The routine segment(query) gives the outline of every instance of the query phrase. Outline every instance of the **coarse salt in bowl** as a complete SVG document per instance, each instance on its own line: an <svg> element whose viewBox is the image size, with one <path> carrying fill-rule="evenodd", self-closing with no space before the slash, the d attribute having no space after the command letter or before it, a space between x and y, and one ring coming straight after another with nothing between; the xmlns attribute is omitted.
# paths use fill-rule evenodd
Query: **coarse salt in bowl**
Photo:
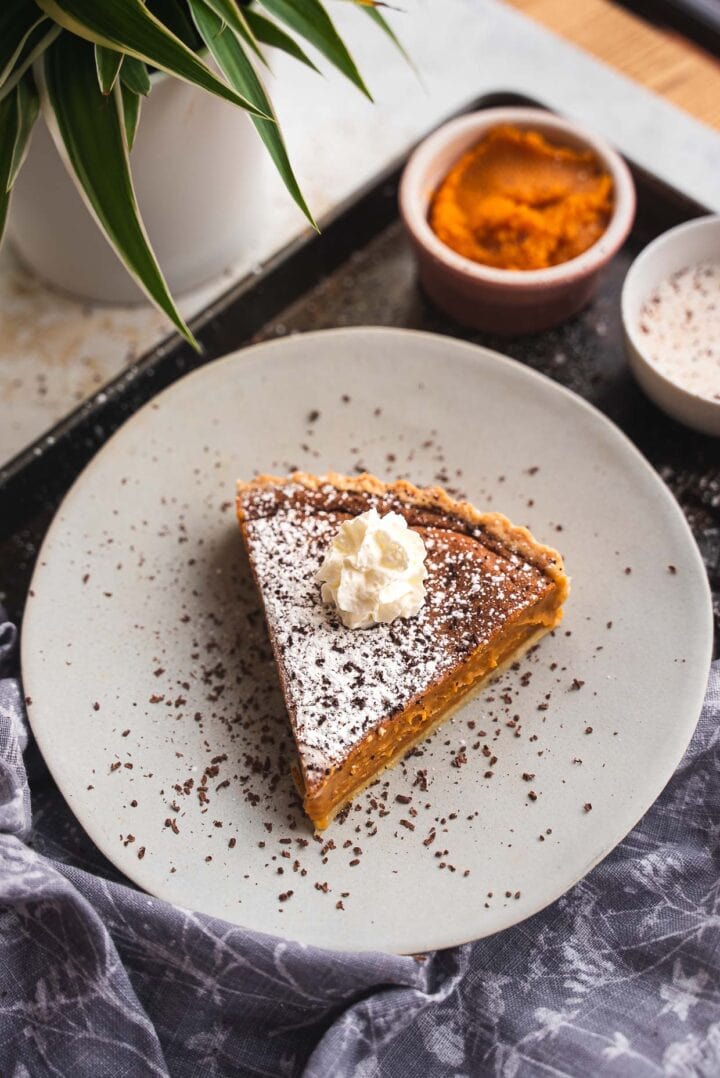
<svg viewBox="0 0 720 1078"><path fill-rule="evenodd" d="M645 248L632 264L624 282L621 305L626 348L631 369L640 386L659 407L678 421L703 433L720 437L720 216L705 216L678 226L664 233Z"/></svg>

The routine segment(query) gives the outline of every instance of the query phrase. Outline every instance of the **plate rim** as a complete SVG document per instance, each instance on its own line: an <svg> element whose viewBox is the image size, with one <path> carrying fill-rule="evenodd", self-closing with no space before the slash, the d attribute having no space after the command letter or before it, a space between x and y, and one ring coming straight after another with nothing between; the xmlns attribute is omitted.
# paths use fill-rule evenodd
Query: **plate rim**
<svg viewBox="0 0 720 1078"><path fill-rule="evenodd" d="M260 352L298 348L298 342L331 337L345 338L363 335L429 339L465 353L470 361L477 362L479 357L504 366L516 375L538 381L592 415L593 419L633 457L681 525L704 593L705 616L705 667L710 670L714 632L712 596L706 569L690 526L679 504L656 470L629 437L596 406L565 386L522 362L483 345L442 334L390 326L369 325L330 328L289 335L244 346L208 362L182 376L153 396L125 420L90 459L65 493L53 516L37 555L28 591L38 593L48 564L44 556L63 524L63 511L77 495L98 463L113 451L115 441L145 415L187 382L204 377L208 371L238 363ZM665 768L649 799L643 797L641 811L628 827L623 822L597 855L590 858L569 883L564 882L559 890L524 909L520 917L509 917L504 927L456 934L439 935L430 945L391 950L384 953L409 954L454 947L504 931L526 921L551 905L568 892L627 837L665 789L683 758L697 726L703 706L707 679L700 685L700 680L683 710L694 717L681 751L669 769ZM47 768L75 819L101 853L120 874L146 894L177 907L178 903L161 888L143 882L143 865L140 860L131 872L117 864L109 843L95 826L95 816L87 817L76 810L75 782L65 774L63 763L51 749L51 724L36 721L33 717L34 707L27 707L28 722ZM24 695L33 698L31 653L35 604L26 605L20 636L20 664ZM272 939L294 940L294 936L276 935L235 920L195 911ZM353 953L342 947L297 942L335 953ZM378 948L360 947L353 950L358 953L370 953ZM703 619L698 611L698 627Z"/></svg>

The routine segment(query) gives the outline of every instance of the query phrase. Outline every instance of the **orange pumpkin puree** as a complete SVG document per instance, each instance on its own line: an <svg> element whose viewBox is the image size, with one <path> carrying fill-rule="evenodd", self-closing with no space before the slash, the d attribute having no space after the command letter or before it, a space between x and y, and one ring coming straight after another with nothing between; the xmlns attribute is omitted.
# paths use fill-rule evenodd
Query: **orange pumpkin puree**
<svg viewBox="0 0 720 1078"><path fill-rule="evenodd" d="M437 190L430 206L429 223L439 239L459 254L474 261L499 268L514 270L538 270L575 258L597 241L607 227L613 205L613 181L593 152L550 143L538 132L503 124L490 130L486 136L458 160Z"/></svg>

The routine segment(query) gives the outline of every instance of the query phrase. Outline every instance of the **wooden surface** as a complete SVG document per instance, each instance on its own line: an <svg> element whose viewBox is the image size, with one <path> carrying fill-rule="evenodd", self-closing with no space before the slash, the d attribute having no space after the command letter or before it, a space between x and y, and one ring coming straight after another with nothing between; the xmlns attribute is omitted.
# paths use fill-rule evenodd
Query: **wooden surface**
<svg viewBox="0 0 720 1078"><path fill-rule="evenodd" d="M720 63L707 53L674 33L657 28L606 0L506 0L510 5L522 11L555 32L706 123L720 129Z"/></svg>

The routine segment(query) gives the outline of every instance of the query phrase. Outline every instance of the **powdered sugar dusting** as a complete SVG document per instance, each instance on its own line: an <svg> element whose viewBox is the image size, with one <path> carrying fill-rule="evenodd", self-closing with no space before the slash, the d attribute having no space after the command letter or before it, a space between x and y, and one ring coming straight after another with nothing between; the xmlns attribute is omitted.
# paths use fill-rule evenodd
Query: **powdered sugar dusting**
<svg viewBox="0 0 720 1078"><path fill-rule="evenodd" d="M462 662L514 612L545 593L550 585L542 571L510 553L500 553L483 545L481 529L466 534L439 520L430 528L420 513L418 525L412 518L412 507L369 494L351 494L328 487L312 494L299 484L289 483L281 488L253 488L244 495L246 537L265 608L275 651L284 671L285 691L299 749L308 774L321 772L344 759L350 749L381 720L400 711L429 688L437 678ZM333 608L323 603L315 576L329 544L343 519L373 505L380 511L400 510L423 536L427 549L427 602L416 617L373 626L360 632L344 628ZM320 508L330 500L331 509Z"/></svg>

